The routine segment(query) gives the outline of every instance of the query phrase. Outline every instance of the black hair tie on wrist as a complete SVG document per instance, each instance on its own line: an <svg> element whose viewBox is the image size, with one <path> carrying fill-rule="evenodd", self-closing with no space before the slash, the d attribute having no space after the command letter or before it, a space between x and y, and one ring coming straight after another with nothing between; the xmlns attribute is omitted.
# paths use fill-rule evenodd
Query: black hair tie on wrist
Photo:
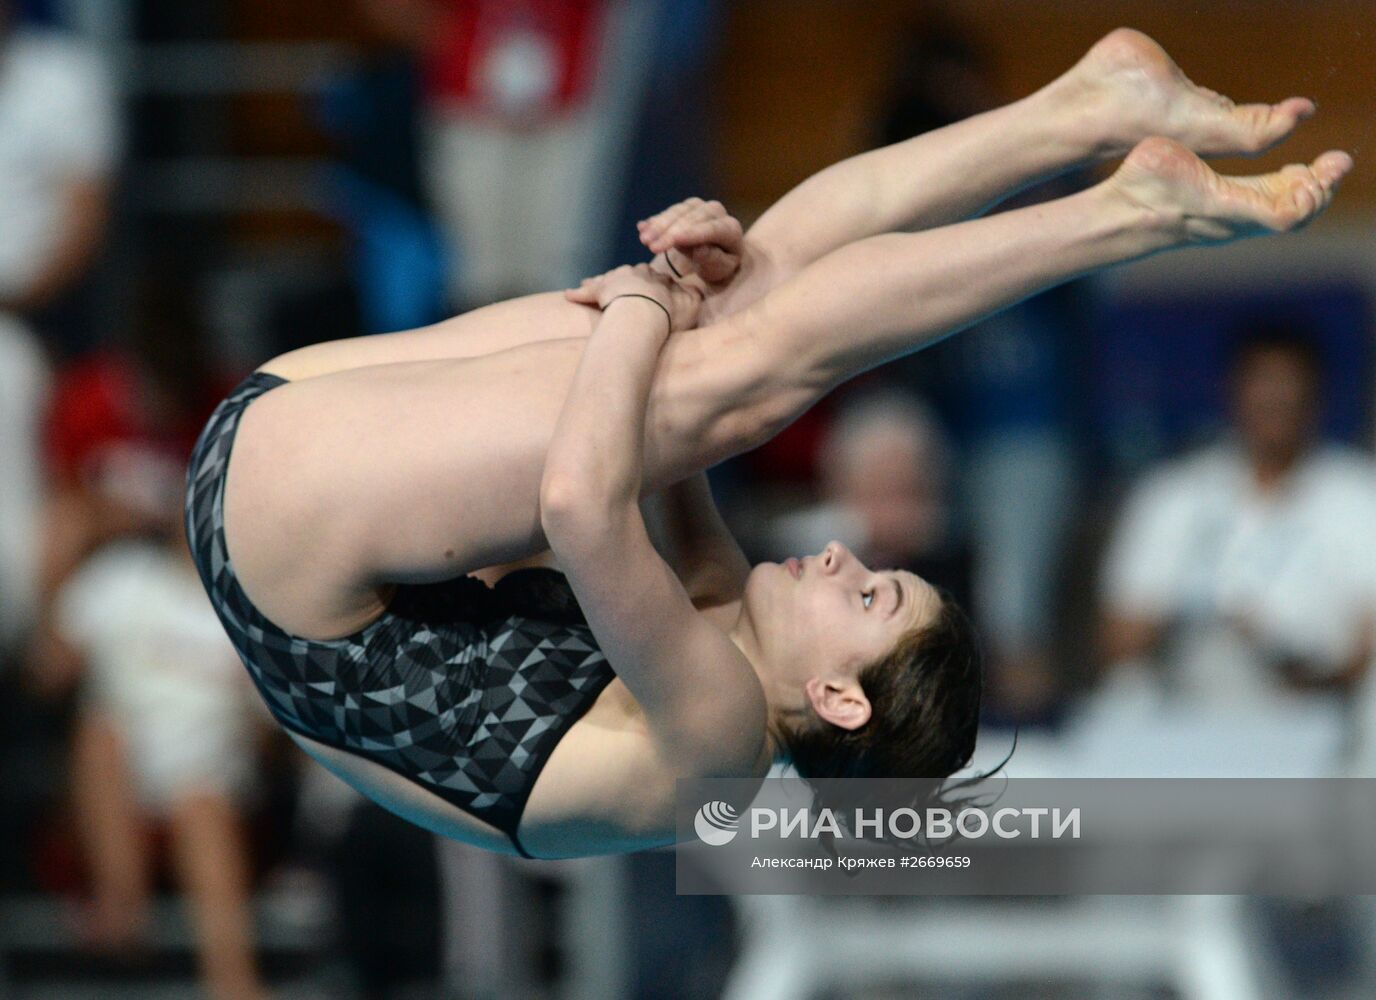
<svg viewBox="0 0 1376 1000"><path fill-rule="evenodd" d="M665 260L667 265L675 276L677 278L682 280L684 276L673 263L670 255L672 247L664 251Z"/></svg>
<svg viewBox="0 0 1376 1000"><path fill-rule="evenodd" d="M663 311L669 323L669 329L671 333L673 328L673 323L671 315L667 307L657 300L650 296L639 293L625 293L616 296L607 302L608 306L619 299L631 297L640 298L653 303Z"/></svg>

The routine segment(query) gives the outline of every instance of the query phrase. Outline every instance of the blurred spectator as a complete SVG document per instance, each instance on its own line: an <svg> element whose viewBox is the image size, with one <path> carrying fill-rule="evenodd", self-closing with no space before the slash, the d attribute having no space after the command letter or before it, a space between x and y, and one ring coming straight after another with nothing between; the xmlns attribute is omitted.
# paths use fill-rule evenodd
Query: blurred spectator
<svg viewBox="0 0 1376 1000"><path fill-rule="evenodd" d="M252 955L248 902L249 870L238 808L253 776L256 697L199 583L181 527L186 462L196 435L220 393L201 352L202 339L185 276L162 273L146 282L136 324L123 347L112 346L65 366L56 376L45 431L51 495L44 540L40 613L30 668L40 690L53 694L76 688L79 697L70 769L78 830L90 871L94 897L85 926L93 945L122 952L140 943L148 921L156 854L149 832L165 826L170 835L172 869L190 901L204 982L215 997L252 997L261 994Z"/></svg>
<svg viewBox="0 0 1376 1000"><path fill-rule="evenodd" d="M47 406L48 365L32 330L36 326L49 333L51 310L65 301L88 268L103 236L118 141L111 87L95 54L72 37L20 25L11 0L0 0L0 469L0 666L17 659L37 631L43 603L44 527L47 520L39 454L40 423ZM17 671L2 679L7 707L4 740L5 760L14 765L0 770L0 797L5 801L3 834L5 873L18 877L24 861L16 845L28 836L35 806L56 768L59 736L50 731L66 717L65 705L51 701L37 704Z"/></svg>
<svg viewBox="0 0 1376 1000"><path fill-rule="evenodd" d="M103 233L117 144L117 130L109 83L93 53L72 38L15 24L9 0L0 0L0 457L6 470L0 489L0 652L15 645L31 625L37 588L39 476L35 448L36 422L44 404L48 369L27 327L27 317L51 305L79 279L93 256Z"/></svg>
<svg viewBox="0 0 1376 1000"><path fill-rule="evenodd" d="M1315 429L1322 387L1322 366L1315 346L1300 333L1280 327L1253 331L1239 344L1230 367L1231 432L1226 440L1176 461L1148 477L1129 498L1104 569L1102 639L1106 660L1119 667L1153 659L1165 662L1164 684L1181 696L1222 706L1271 701L1302 691L1349 691L1363 674L1372 655L1376 608L1376 465L1366 456L1316 440Z"/></svg>
<svg viewBox="0 0 1376 1000"><path fill-rule="evenodd" d="M38 345L23 325L0 312L0 467L5 471L0 477L0 669L7 663L9 653L19 648L33 622L36 607L39 548L36 541L40 533L42 493L39 453L39 428L46 397L48 367Z"/></svg>
<svg viewBox="0 0 1376 1000"><path fill-rule="evenodd" d="M895 369L930 397L943 413L962 453L963 504L973 556L972 604L989 656L986 702L986 721L1046 722L1055 708L1058 684L1051 663L1057 616L1061 554L1066 538L1069 512L1078 484L1070 374L1085 326L1081 287L1069 285L1032 298L978 324L961 336L899 363ZM1001 103L987 57L959 26L938 13L927 12L901 47L894 83L877 127L877 140L889 145L977 114ZM1081 181L1074 176L1057 178L1012 196L997 211L1071 194Z"/></svg>
<svg viewBox="0 0 1376 1000"><path fill-rule="evenodd" d="M777 551L798 554L818 551L834 538L844 543L872 568L905 568L953 592L959 601L968 603L970 576L969 554L959 542L952 515L951 459L942 432L930 412L907 393L878 390L843 402L824 436L819 455L820 500L817 504L777 519L771 532Z"/></svg>
<svg viewBox="0 0 1376 1000"><path fill-rule="evenodd" d="M445 251L421 181L419 122L423 80L413 46L379 15L362 19L363 49L347 74L329 83L315 111L334 141L336 165L326 173L331 212L344 226L349 235L363 327L366 333L408 329L438 321L445 316Z"/></svg>
<svg viewBox="0 0 1376 1000"><path fill-rule="evenodd" d="M452 301L462 306L481 304L515 294L568 286L604 267L610 248L631 128L649 73L655 3L625 0L361 0L394 37L410 39L425 64L426 182L448 239L452 256L449 290Z"/></svg>
<svg viewBox="0 0 1376 1000"><path fill-rule="evenodd" d="M246 676L202 590L181 531L181 490L164 497L164 519L158 539L125 539L110 543L92 556L61 586L52 620L60 641L71 645L85 669L74 743L72 778L78 828L92 879L93 900L86 928L96 946L120 951L139 944L148 923L154 861L149 834L149 821L168 824L175 880L190 902L202 978L211 997L239 1000L263 995L253 960L248 858L239 807L253 780L254 720L262 717Z"/></svg>
<svg viewBox="0 0 1376 1000"><path fill-rule="evenodd" d="M134 323L123 345L112 345L62 367L55 376L44 432L51 495L43 542L41 593L44 605L67 574L100 544L129 533L162 528L167 496L180 493L191 448L210 411L229 386L211 368L193 295L193 283L184 275L150 267ZM59 682L55 661L42 678L51 687Z"/></svg>
<svg viewBox="0 0 1376 1000"><path fill-rule="evenodd" d="M99 246L107 218L112 175L118 150L118 126L111 83L94 53L77 40L54 32L13 26L9 0L0 0L0 313L32 314L53 304L83 276Z"/></svg>

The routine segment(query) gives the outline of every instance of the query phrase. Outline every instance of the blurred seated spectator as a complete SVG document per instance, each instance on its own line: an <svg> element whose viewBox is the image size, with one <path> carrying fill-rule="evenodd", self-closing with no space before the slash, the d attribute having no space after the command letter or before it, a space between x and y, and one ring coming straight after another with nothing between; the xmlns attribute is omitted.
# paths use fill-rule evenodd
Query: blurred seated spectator
<svg viewBox="0 0 1376 1000"><path fill-rule="evenodd" d="M136 322L124 342L62 366L55 375L43 435L50 493L43 525L38 613L26 666L34 689L52 700L76 689L78 705L70 765L79 834L90 870L94 899L84 926L93 944L122 953L138 943L147 920L154 868L149 831L168 830L173 872L191 900L204 979L214 996L252 997L260 994L250 943L247 906L248 872L237 803L248 788L253 750L248 681L195 575L181 525L186 463L196 435L221 392L205 358L185 275L151 274Z"/></svg>
<svg viewBox="0 0 1376 1000"><path fill-rule="evenodd" d="M119 140L113 88L95 53L75 39L50 31L14 26L10 0L0 0L0 313L33 314L53 304L82 277L94 257L104 233Z"/></svg>
<svg viewBox="0 0 1376 1000"><path fill-rule="evenodd" d="M1156 660L1164 667L1157 690L1218 706L1283 702L1301 692L1349 692L1365 672L1372 654L1376 607L1376 465L1365 455L1317 441L1315 430L1322 390L1322 366L1316 347L1298 331L1280 327L1254 330L1239 343L1230 366L1231 426L1226 440L1179 459L1147 477L1129 497L1103 571L1101 639L1104 657L1115 670Z"/></svg>
<svg viewBox="0 0 1376 1000"><path fill-rule="evenodd" d="M253 781L255 721L262 721L261 706L199 583L181 528L182 489L174 487L158 499L163 516L156 536L118 539L95 552L67 579L56 596L52 621L58 642L68 645L83 668L72 762L72 781L78 831L92 880L93 898L85 928L94 946L119 952L137 946L148 923L154 861L149 834L153 824L167 825L175 880L190 902L202 978L211 997L239 1000L263 995L254 964L249 899L249 864L239 808Z"/></svg>
<svg viewBox="0 0 1376 1000"><path fill-rule="evenodd" d="M51 605L51 598L67 575L91 552L109 540L131 533L160 530L165 518L165 497L181 491L191 447L215 404L232 383L214 371L204 351L205 340L190 294L192 284L185 275L161 273L152 278L152 269L131 331L120 345L112 345L60 367L54 377L43 431L49 495L41 545L39 591L40 618ZM41 690L62 690L65 673L60 649L44 649L41 641L52 632L39 621L35 679Z"/></svg>
<svg viewBox="0 0 1376 1000"><path fill-rule="evenodd" d="M842 402L821 442L818 464L820 495L816 504L777 518L770 531L772 545L778 553L796 555L819 551L832 539L840 540L871 568L905 568L952 592L968 608L970 588L970 557L953 523L951 489L951 461L941 429L925 407L909 395L896 390L872 390Z"/></svg>

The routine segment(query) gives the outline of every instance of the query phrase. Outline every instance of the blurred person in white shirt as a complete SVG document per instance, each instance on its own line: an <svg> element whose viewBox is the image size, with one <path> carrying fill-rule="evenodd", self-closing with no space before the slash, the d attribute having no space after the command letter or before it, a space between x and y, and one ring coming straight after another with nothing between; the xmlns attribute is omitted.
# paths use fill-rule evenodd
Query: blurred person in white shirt
<svg viewBox="0 0 1376 1000"><path fill-rule="evenodd" d="M26 319L55 302L84 275L103 238L119 144L119 130L112 86L96 54L75 38L18 25L10 0L0 0L0 456L6 473L0 479L0 652L21 647L36 615L40 553L36 549L41 491L37 449L38 423L48 385L48 363Z"/></svg>
<svg viewBox="0 0 1376 1000"><path fill-rule="evenodd" d="M86 928L95 946L118 951L137 945L148 921L154 863L147 834L150 821L164 823L170 833L171 870L190 905L203 981L211 996L239 1000L263 995L255 965L249 903L250 867L240 811L253 785L256 742L264 716L249 680L202 590L181 529L179 489L165 497L163 531L158 537L126 537L99 548L64 582L56 597L52 622L59 640L71 648L84 669L73 749L72 779L77 821L92 878L94 896Z"/></svg>
<svg viewBox="0 0 1376 1000"><path fill-rule="evenodd" d="M1111 546L1103 574L1102 642L1106 661L1117 666L1164 660L1163 687L1199 705L1273 707L1304 692L1349 693L1359 684L1371 659L1376 618L1376 464L1364 454L1318 440L1317 429L1323 370L1316 347L1300 333L1278 327L1254 332L1236 349L1230 375L1231 432L1223 441L1186 456L1149 475L1130 495Z"/></svg>
<svg viewBox="0 0 1376 1000"><path fill-rule="evenodd" d="M0 0L0 311L23 315L47 306L76 282L86 270L103 238L109 207L111 183L119 150L119 128L112 82L95 52L75 38L51 31L15 26L9 0Z"/></svg>

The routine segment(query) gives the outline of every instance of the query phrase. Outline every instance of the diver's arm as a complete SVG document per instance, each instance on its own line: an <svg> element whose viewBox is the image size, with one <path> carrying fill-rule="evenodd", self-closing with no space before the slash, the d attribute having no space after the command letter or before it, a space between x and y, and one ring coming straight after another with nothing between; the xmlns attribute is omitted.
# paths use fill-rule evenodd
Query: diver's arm
<svg viewBox="0 0 1376 1000"><path fill-rule="evenodd" d="M680 581L652 545L639 505L646 407L659 353L671 331L666 312L679 321L697 307L672 298L688 292L654 277L647 265L620 269L584 285L576 301L595 301L605 308L582 355L548 450L540 497L542 525L551 548L567 576L603 653L643 710L652 732L684 776L738 776L750 774L758 762L765 733L765 698L753 669L733 643L698 613Z"/></svg>

